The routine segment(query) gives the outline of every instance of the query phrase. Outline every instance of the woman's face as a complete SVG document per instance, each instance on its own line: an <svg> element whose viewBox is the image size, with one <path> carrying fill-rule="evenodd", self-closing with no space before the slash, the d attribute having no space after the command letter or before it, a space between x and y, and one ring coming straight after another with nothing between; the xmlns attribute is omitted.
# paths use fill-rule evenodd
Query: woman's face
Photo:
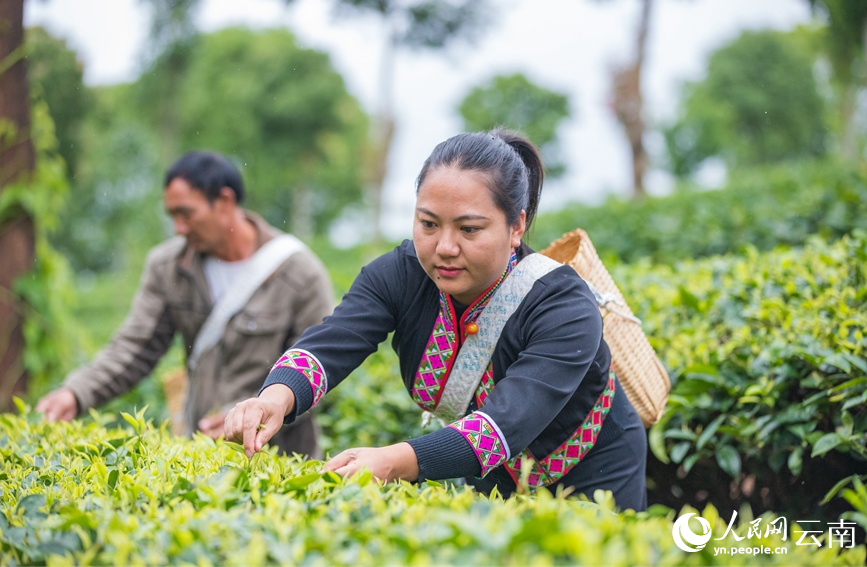
<svg viewBox="0 0 867 567"><path fill-rule="evenodd" d="M495 205L483 175L478 172L462 170L450 167L440 167L429 171L418 191L413 232L414 245L422 267L442 292L449 294L463 304L470 304L498 279L506 268L512 249L518 246L525 229L525 215L523 211L516 226L509 226L504 212Z"/></svg>

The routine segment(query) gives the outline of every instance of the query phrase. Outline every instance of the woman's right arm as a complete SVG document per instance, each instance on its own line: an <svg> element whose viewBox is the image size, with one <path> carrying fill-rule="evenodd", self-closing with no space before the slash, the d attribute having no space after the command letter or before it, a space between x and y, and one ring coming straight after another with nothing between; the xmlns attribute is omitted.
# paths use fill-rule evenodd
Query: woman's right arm
<svg viewBox="0 0 867 567"><path fill-rule="evenodd" d="M259 449L286 423L291 423L296 417L312 408L326 393L334 388L378 348L379 344L394 330L399 310L398 302L402 300L406 286L404 257L399 248L376 259L363 269L331 316L325 318L322 324L308 328L294 345L284 353L272 368L257 398L241 402L228 414L225 423L226 438L244 443L248 456Z"/></svg>

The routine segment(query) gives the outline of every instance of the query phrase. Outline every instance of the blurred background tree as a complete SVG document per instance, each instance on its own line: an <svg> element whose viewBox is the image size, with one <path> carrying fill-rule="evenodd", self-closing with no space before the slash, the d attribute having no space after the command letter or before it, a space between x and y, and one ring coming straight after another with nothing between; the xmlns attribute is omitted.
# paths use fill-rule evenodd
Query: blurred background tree
<svg viewBox="0 0 867 567"><path fill-rule="evenodd" d="M646 122L642 84L642 75L646 60L648 38L650 31L653 0L641 0L639 17L634 39L634 55L631 62L622 65L612 72L611 107L626 136L631 154L632 176L632 194L639 197L645 194L645 178L649 164L645 143Z"/></svg>
<svg viewBox="0 0 867 567"><path fill-rule="evenodd" d="M83 80L83 65L75 53L64 40L53 37L42 27L27 29L26 39L28 67L27 72L30 91L46 102L53 121L59 152L66 164L69 178L74 180L78 172L78 164L81 147L80 141L83 122L94 107L94 96L91 90L85 87Z"/></svg>
<svg viewBox="0 0 867 567"><path fill-rule="evenodd" d="M434 50L443 49L460 40L470 41L482 31L491 14L486 0L334 0L337 13L345 18L351 15L364 14L376 15L384 29L384 41L379 69L378 92L378 106L373 113L370 149L366 156L367 162L366 205L370 210L373 247L377 247L382 238L379 226L382 209L384 183L388 170L388 160L397 123L394 98L395 64L398 51L402 48L414 50Z"/></svg>
<svg viewBox="0 0 867 567"><path fill-rule="evenodd" d="M809 33L745 32L733 42L710 54L705 79L685 84L683 90L680 118L664 131L671 171L681 177L691 174L708 158L719 157L729 169L824 155L827 145L827 123L824 102L813 74L814 61L806 40Z"/></svg>
<svg viewBox="0 0 867 567"><path fill-rule="evenodd" d="M23 331L24 311L14 289L17 280L29 272L34 264L35 235L33 213L27 206L26 190L35 166L35 154L32 140L23 25L23 0L4 0L0 5L0 251L0 344L4 345L0 353L0 411L12 410L11 395L21 395L27 384L27 372L22 359L25 347Z"/></svg>
<svg viewBox="0 0 867 567"><path fill-rule="evenodd" d="M142 55L145 61L162 69L158 81L144 75L139 82L143 84L139 92L145 102L142 106L148 110L154 124L158 127L161 139L159 160L163 163L168 163L179 154L179 143L178 132L180 113L175 95L189 66L190 55L198 38L194 17L196 10L200 4L200 0L138 0L148 6L151 13L149 29L149 40L146 50Z"/></svg>
<svg viewBox="0 0 867 567"><path fill-rule="evenodd" d="M538 145L542 154L548 176L555 177L562 175L567 168L560 151L557 127L570 116L569 96L535 84L522 74L499 75L471 90L460 104L458 110L464 122L464 129L468 131L488 130L497 127L504 127L521 131Z"/></svg>
<svg viewBox="0 0 867 567"><path fill-rule="evenodd" d="M859 117L859 98L867 86L867 2L844 0L809 0L815 12L823 16L827 24L822 31L824 53L832 71L832 79L838 112L836 129L840 132L839 146L841 155L850 162L854 163L863 158L864 139L863 134L865 117L861 108Z"/></svg>
<svg viewBox="0 0 867 567"><path fill-rule="evenodd" d="M286 31L254 32L242 29L226 30L190 41L185 48L185 72L176 76L178 59L157 57L136 83L87 89L81 81L81 64L65 44L38 28L27 37L33 47L31 83L45 94L56 126L61 152L76 172L70 176L73 196L53 242L77 270L98 271L122 266L126 260L163 238L166 233L161 207L161 173L180 151L206 147L229 154L241 167L249 186L249 205L275 224L305 237L323 233L340 212L361 202L367 118L323 52L299 48L293 35ZM230 59L237 70L228 74L223 66ZM136 242L133 247L118 247L117 242ZM170 94L162 89L169 83L175 86ZM85 148L86 158L79 164L78 155ZM177 148L174 154L165 153L165 147Z"/></svg>
<svg viewBox="0 0 867 567"><path fill-rule="evenodd" d="M51 235L52 244L69 260L76 271L98 271L117 267L123 260L123 248L116 243L142 241L144 245L152 244L163 236L159 207L160 194L154 187L157 148L161 147L155 134L149 134L134 108L128 85L94 88L85 87L82 78L82 63L66 43L49 35L43 28L32 28L27 33L29 80L34 99L44 99L54 124L59 153L65 162L72 196L68 201L56 232ZM142 215L141 211L151 211L151 215Z"/></svg>
<svg viewBox="0 0 867 567"><path fill-rule="evenodd" d="M238 27L201 36L189 52L187 69L170 97L178 112L175 128L179 151L208 147L231 156L241 168L249 189L249 206L262 214L273 224L306 238L323 231L348 206L358 205L362 198L362 168L368 121L357 102L347 91L343 79L333 68L327 55L319 51L301 48L292 34L285 30L252 31ZM165 60L158 59L134 88L140 88L140 113L148 116L147 94L171 68L164 67Z"/></svg>
<svg viewBox="0 0 867 567"><path fill-rule="evenodd" d="M162 235L162 223L158 216L158 192L154 191L153 176L156 171L155 154L159 145L155 137L149 136L130 108L129 87L123 86L88 88L83 84L83 64L64 41L50 36L43 28L32 28L27 32L28 76L33 99L44 99L54 124L59 154L65 160L72 197L67 203L57 231L51 235L51 243L69 260L76 271L98 271L116 267L124 258L116 243L144 239L149 245ZM152 215L141 215L142 210L151 211Z"/></svg>

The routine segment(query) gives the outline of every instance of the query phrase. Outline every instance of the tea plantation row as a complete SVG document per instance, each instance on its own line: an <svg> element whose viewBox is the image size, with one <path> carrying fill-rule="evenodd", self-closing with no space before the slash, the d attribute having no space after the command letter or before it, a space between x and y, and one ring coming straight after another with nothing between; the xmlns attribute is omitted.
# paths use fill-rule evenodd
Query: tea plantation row
<svg viewBox="0 0 867 567"><path fill-rule="evenodd" d="M749 502L755 510L769 509L834 516L847 507L841 502L825 510L818 505L827 492L850 475L867 474L867 233L857 230L853 236L828 244L815 238L803 248L682 262L675 267L636 265L622 268L615 277L643 319L644 328L671 374L673 389L663 420L650 431L653 453L663 465L651 471L659 502L700 504L708 500L727 510Z"/></svg>
<svg viewBox="0 0 867 567"><path fill-rule="evenodd" d="M821 161L812 163L808 162L733 172L725 188L716 190L684 189L667 196L639 201L613 199L601 206L570 206L553 213L543 213L536 222L532 239L540 249L564 233L580 227L588 232L601 256L608 262L615 259L627 263L645 258L672 265L682 260L718 254L738 253L749 246L766 252L780 245L800 246L815 234L827 239L836 239L857 229L867 229L867 171L853 169L843 164Z"/></svg>
<svg viewBox="0 0 867 567"><path fill-rule="evenodd" d="M728 518L721 518L712 506L702 512L715 537L699 552L686 552L677 547L672 536L674 512L660 508L644 514L615 514L604 493L593 503L540 494L509 499L481 497L466 488L404 483L382 486L365 473L348 480L320 471L321 462L303 462L262 452L249 461L234 445L199 436L192 440L176 438L145 420L143 412L125 415L122 427L107 427L111 416L93 413L91 420L47 425L22 405L21 416L0 415L0 461L0 564L101 565L151 565L174 564L219 565L390 565L556 565L560 564L651 565L863 565L865 546L805 546L797 543L798 524L789 524L787 534L749 534L749 523L772 522L771 514L760 518L742 517L733 534L726 530ZM771 555L729 555L731 548L745 548L744 537L750 547L774 550Z"/></svg>

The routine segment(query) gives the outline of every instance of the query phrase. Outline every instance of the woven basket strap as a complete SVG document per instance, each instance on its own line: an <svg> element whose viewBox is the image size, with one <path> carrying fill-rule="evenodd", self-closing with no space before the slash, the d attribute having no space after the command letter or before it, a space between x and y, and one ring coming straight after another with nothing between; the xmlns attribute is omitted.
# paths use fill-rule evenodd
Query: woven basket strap
<svg viewBox="0 0 867 567"><path fill-rule="evenodd" d="M642 324L641 320L633 315L609 306L612 304L626 308L626 304L618 299L616 295L612 294L604 294L590 282L585 279L585 282L593 294L599 308L604 309L609 312L617 315L625 319L632 321L640 326Z"/></svg>
<svg viewBox="0 0 867 567"><path fill-rule="evenodd" d="M538 279L562 265L558 262L535 252L523 259L503 281L477 321L479 330L476 334L467 336L459 352L444 388L434 415L447 424L466 415L471 400L490 361L503 327Z"/></svg>

